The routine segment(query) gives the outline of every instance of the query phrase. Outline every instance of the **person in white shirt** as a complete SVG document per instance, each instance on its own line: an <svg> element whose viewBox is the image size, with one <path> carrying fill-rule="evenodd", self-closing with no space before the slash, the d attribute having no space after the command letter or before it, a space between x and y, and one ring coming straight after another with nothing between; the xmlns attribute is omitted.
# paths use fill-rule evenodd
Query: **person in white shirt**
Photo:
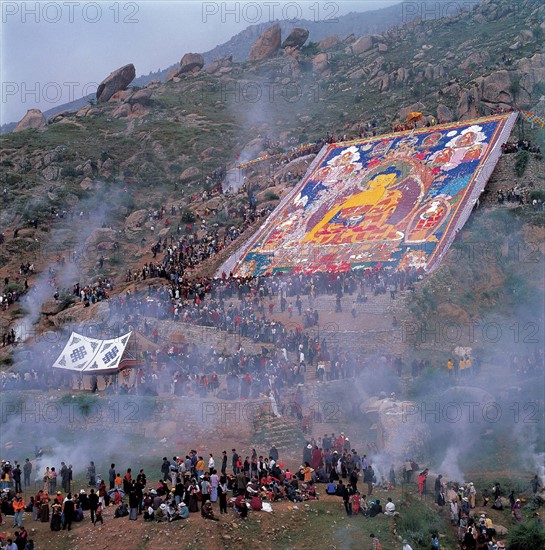
<svg viewBox="0 0 545 550"><path fill-rule="evenodd" d="M413 550L412 548L406 539L405 538L402 542L403 545L402 550Z"/></svg>
<svg viewBox="0 0 545 550"><path fill-rule="evenodd" d="M390 497L388 497L388 501L385 506L385 509L384 514L388 516L393 516L396 514L395 505Z"/></svg>

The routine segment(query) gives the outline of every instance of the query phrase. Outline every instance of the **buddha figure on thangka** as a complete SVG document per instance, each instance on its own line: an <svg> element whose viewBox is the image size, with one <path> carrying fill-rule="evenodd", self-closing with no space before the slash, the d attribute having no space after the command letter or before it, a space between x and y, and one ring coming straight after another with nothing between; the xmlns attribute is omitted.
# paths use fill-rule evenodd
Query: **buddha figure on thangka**
<svg viewBox="0 0 545 550"><path fill-rule="evenodd" d="M343 144L332 144L322 150L315 165L294 192L292 197L274 212L252 241L234 269L240 275L261 275L279 270L310 271L322 270L332 266L343 270L383 263L403 266L416 265L424 267L445 235L452 231L452 222L472 195L474 181L494 145L498 145L498 136L507 121L506 117L491 117L467 123L456 123L416 131L412 134L390 135ZM418 248L425 243L425 250Z"/></svg>

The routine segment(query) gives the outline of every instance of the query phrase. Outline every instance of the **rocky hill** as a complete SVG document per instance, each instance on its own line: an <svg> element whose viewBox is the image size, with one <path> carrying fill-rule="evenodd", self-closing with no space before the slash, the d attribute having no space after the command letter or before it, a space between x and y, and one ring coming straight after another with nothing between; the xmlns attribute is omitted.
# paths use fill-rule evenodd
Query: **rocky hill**
<svg viewBox="0 0 545 550"><path fill-rule="evenodd" d="M39 269L46 269L59 253L78 253L78 265L73 276L84 282L102 274L122 278L127 269L136 269L149 258L149 246L174 231L151 221L146 211L174 206L185 213L170 226L205 214L221 231L240 220L240 208L248 203L247 193L200 198L204 189L212 193L223 173L241 161L284 151L289 146L313 142L331 133L339 138L361 135L369 126L376 132L388 132L412 110L424 112L423 121L465 119L501 108L539 109L545 78L545 55L543 48L545 7L538 0L526 0L514 4L504 0L485 0L472 11L425 21L418 18L380 34L352 36L343 31L313 43L302 32L287 46L285 28L272 25L252 45L253 61L241 61L229 56L210 63L200 54L185 54L165 82L153 81L140 88L120 78L121 71L108 77L113 84L109 98L87 104L76 112L58 113L46 120L39 112L29 113L14 132L1 137L3 204L0 226L8 241L0 248L0 274L13 277L23 259L32 258ZM290 185L285 183L287 167L264 162L246 172L246 188L252 188L260 207L274 206ZM96 262L105 253L107 262L98 270ZM541 139L535 131L527 128L527 137ZM78 216L85 220L85 231L77 224Z"/></svg>

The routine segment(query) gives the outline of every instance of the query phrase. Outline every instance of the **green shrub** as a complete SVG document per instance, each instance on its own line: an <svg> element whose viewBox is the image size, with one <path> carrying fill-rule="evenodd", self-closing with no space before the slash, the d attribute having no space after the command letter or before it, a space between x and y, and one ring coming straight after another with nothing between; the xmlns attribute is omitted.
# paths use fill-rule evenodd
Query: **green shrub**
<svg viewBox="0 0 545 550"><path fill-rule="evenodd" d="M269 201L276 200L280 200L280 198L276 193L269 191L264 195L265 200Z"/></svg>
<svg viewBox="0 0 545 550"><path fill-rule="evenodd" d="M516 156L515 167L514 167L516 175L521 178L524 174L528 165L529 155L528 151L523 150L518 152Z"/></svg>
<svg viewBox="0 0 545 550"><path fill-rule="evenodd" d="M529 198L531 201L536 200L541 201L545 201L545 190L537 189L530 191Z"/></svg>
<svg viewBox="0 0 545 550"><path fill-rule="evenodd" d="M525 523L527 524L520 524L510 529L507 540L509 550L531 550L541 548L545 548L545 530L538 528L536 523L531 524Z"/></svg>
<svg viewBox="0 0 545 550"><path fill-rule="evenodd" d="M419 546L429 546L431 534L436 533L442 528L442 523L440 517L429 509L419 508L411 506L411 507L400 511L400 515L397 522L397 529L399 533Z"/></svg>
<svg viewBox="0 0 545 550"><path fill-rule="evenodd" d="M189 209L185 209L182 214L181 219L182 223L191 223L195 222L196 218L194 213L190 210Z"/></svg>

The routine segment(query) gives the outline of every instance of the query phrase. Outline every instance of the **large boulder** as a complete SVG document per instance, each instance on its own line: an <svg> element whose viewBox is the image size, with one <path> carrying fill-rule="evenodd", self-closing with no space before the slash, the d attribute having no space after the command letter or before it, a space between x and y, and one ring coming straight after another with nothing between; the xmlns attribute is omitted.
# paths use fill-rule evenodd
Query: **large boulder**
<svg viewBox="0 0 545 550"><path fill-rule="evenodd" d="M320 73L325 71L328 67L328 53L320 53L313 57L312 62L312 67L314 72Z"/></svg>
<svg viewBox="0 0 545 550"><path fill-rule="evenodd" d="M372 49L374 44L374 40L372 36L362 36L351 45L352 50L354 54L360 54L368 51Z"/></svg>
<svg viewBox="0 0 545 550"><path fill-rule="evenodd" d="M100 83L97 89L96 97L99 102L106 102L118 91L126 89L128 86L136 76L134 64L128 64L114 71Z"/></svg>
<svg viewBox="0 0 545 550"><path fill-rule="evenodd" d="M199 70L204 66L204 59L202 55L197 53L186 53L182 58L180 62L180 69L177 74L182 74Z"/></svg>
<svg viewBox="0 0 545 550"><path fill-rule="evenodd" d="M288 172L292 176L303 176L306 172L308 168L316 156L316 154L309 154L295 159L291 161L287 164L278 170L274 174L274 180L280 180L288 176Z"/></svg>
<svg viewBox="0 0 545 550"><path fill-rule="evenodd" d="M221 59L215 61L210 64L204 71L208 74L212 74L225 68L229 68L232 64L232 55L229 55Z"/></svg>
<svg viewBox="0 0 545 550"><path fill-rule="evenodd" d="M294 28L282 44L282 48L291 47L295 48L303 46L307 39L309 35L309 31L306 29L298 28Z"/></svg>
<svg viewBox="0 0 545 550"><path fill-rule="evenodd" d="M526 103L523 96L530 93L532 104L540 100L539 86L545 81L545 53L540 53L528 58L520 59L517 63L517 74L520 75L520 91L516 99L521 106Z"/></svg>
<svg viewBox="0 0 545 550"><path fill-rule="evenodd" d="M480 99L479 90L476 86L471 88L462 90L457 107L458 120L466 120L474 118L478 116L478 107Z"/></svg>
<svg viewBox="0 0 545 550"><path fill-rule="evenodd" d="M46 120L41 110L37 109L29 109L26 114L23 118L17 125L14 130L14 132L19 132L28 129L37 129L42 128L46 126Z"/></svg>
<svg viewBox="0 0 545 550"><path fill-rule="evenodd" d="M415 102L417 103L412 104L407 107L403 108L398 111L398 117L400 120L405 121L408 114L414 112L422 112L426 109L424 104L420 102Z"/></svg>
<svg viewBox="0 0 545 550"><path fill-rule="evenodd" d="M443 104L438 104L437 109L437 119L439 123L444 123L453 121L453 116L454 116L450 108Z"/></svg>
<svg viewBox="0 0 545 550"><path fill-rule="evenodd" d="M186 169L180 174L180 178L179 178L181 182L186 182L194 180L200 177L201 173L201 172L198 167L193 166Z"/></svg>
<svg viewBox="0 0 545 550"><path fill-rule="evenodd" d="M112 229L106 228L97 228L90 234L85 243L85 246L91 249L95 247L99 249L102 248L108 248L108 244L116 241L116 231Z"/></svg>
<svg viewBox="0 0 545 550"><path fill-rule="evenodd" d="M509 103L513 100L511 93L511 82L510 73L506 70L501 70L493 73L483 79L482 84L481 93L483 101L495 103Z"/></svg>
<svg viewBox="0 0 545 550"><path fill-rule="evenodd" d="M325 38L318 42L318 49L323 52L330 50L338 46L341 42L338 35L332 35Z"/></svg>
<svg viewBox="0 0 545 550"><path fill-rule="evenodd" d="M133 94L129 96L127 100L130 104L134 104L139 103L143 105L147 105L151 102L152 90L146 89L140 89Z"/></svg>
<svg viewBox="0 0 545 550"><path fill-rule="evenodd" d="M248 58L249 61L261 61L271 57L279 50L281 43L281 29L279 24L275 24L263 32L258 38L252 46L249 53Z"/></svg>

